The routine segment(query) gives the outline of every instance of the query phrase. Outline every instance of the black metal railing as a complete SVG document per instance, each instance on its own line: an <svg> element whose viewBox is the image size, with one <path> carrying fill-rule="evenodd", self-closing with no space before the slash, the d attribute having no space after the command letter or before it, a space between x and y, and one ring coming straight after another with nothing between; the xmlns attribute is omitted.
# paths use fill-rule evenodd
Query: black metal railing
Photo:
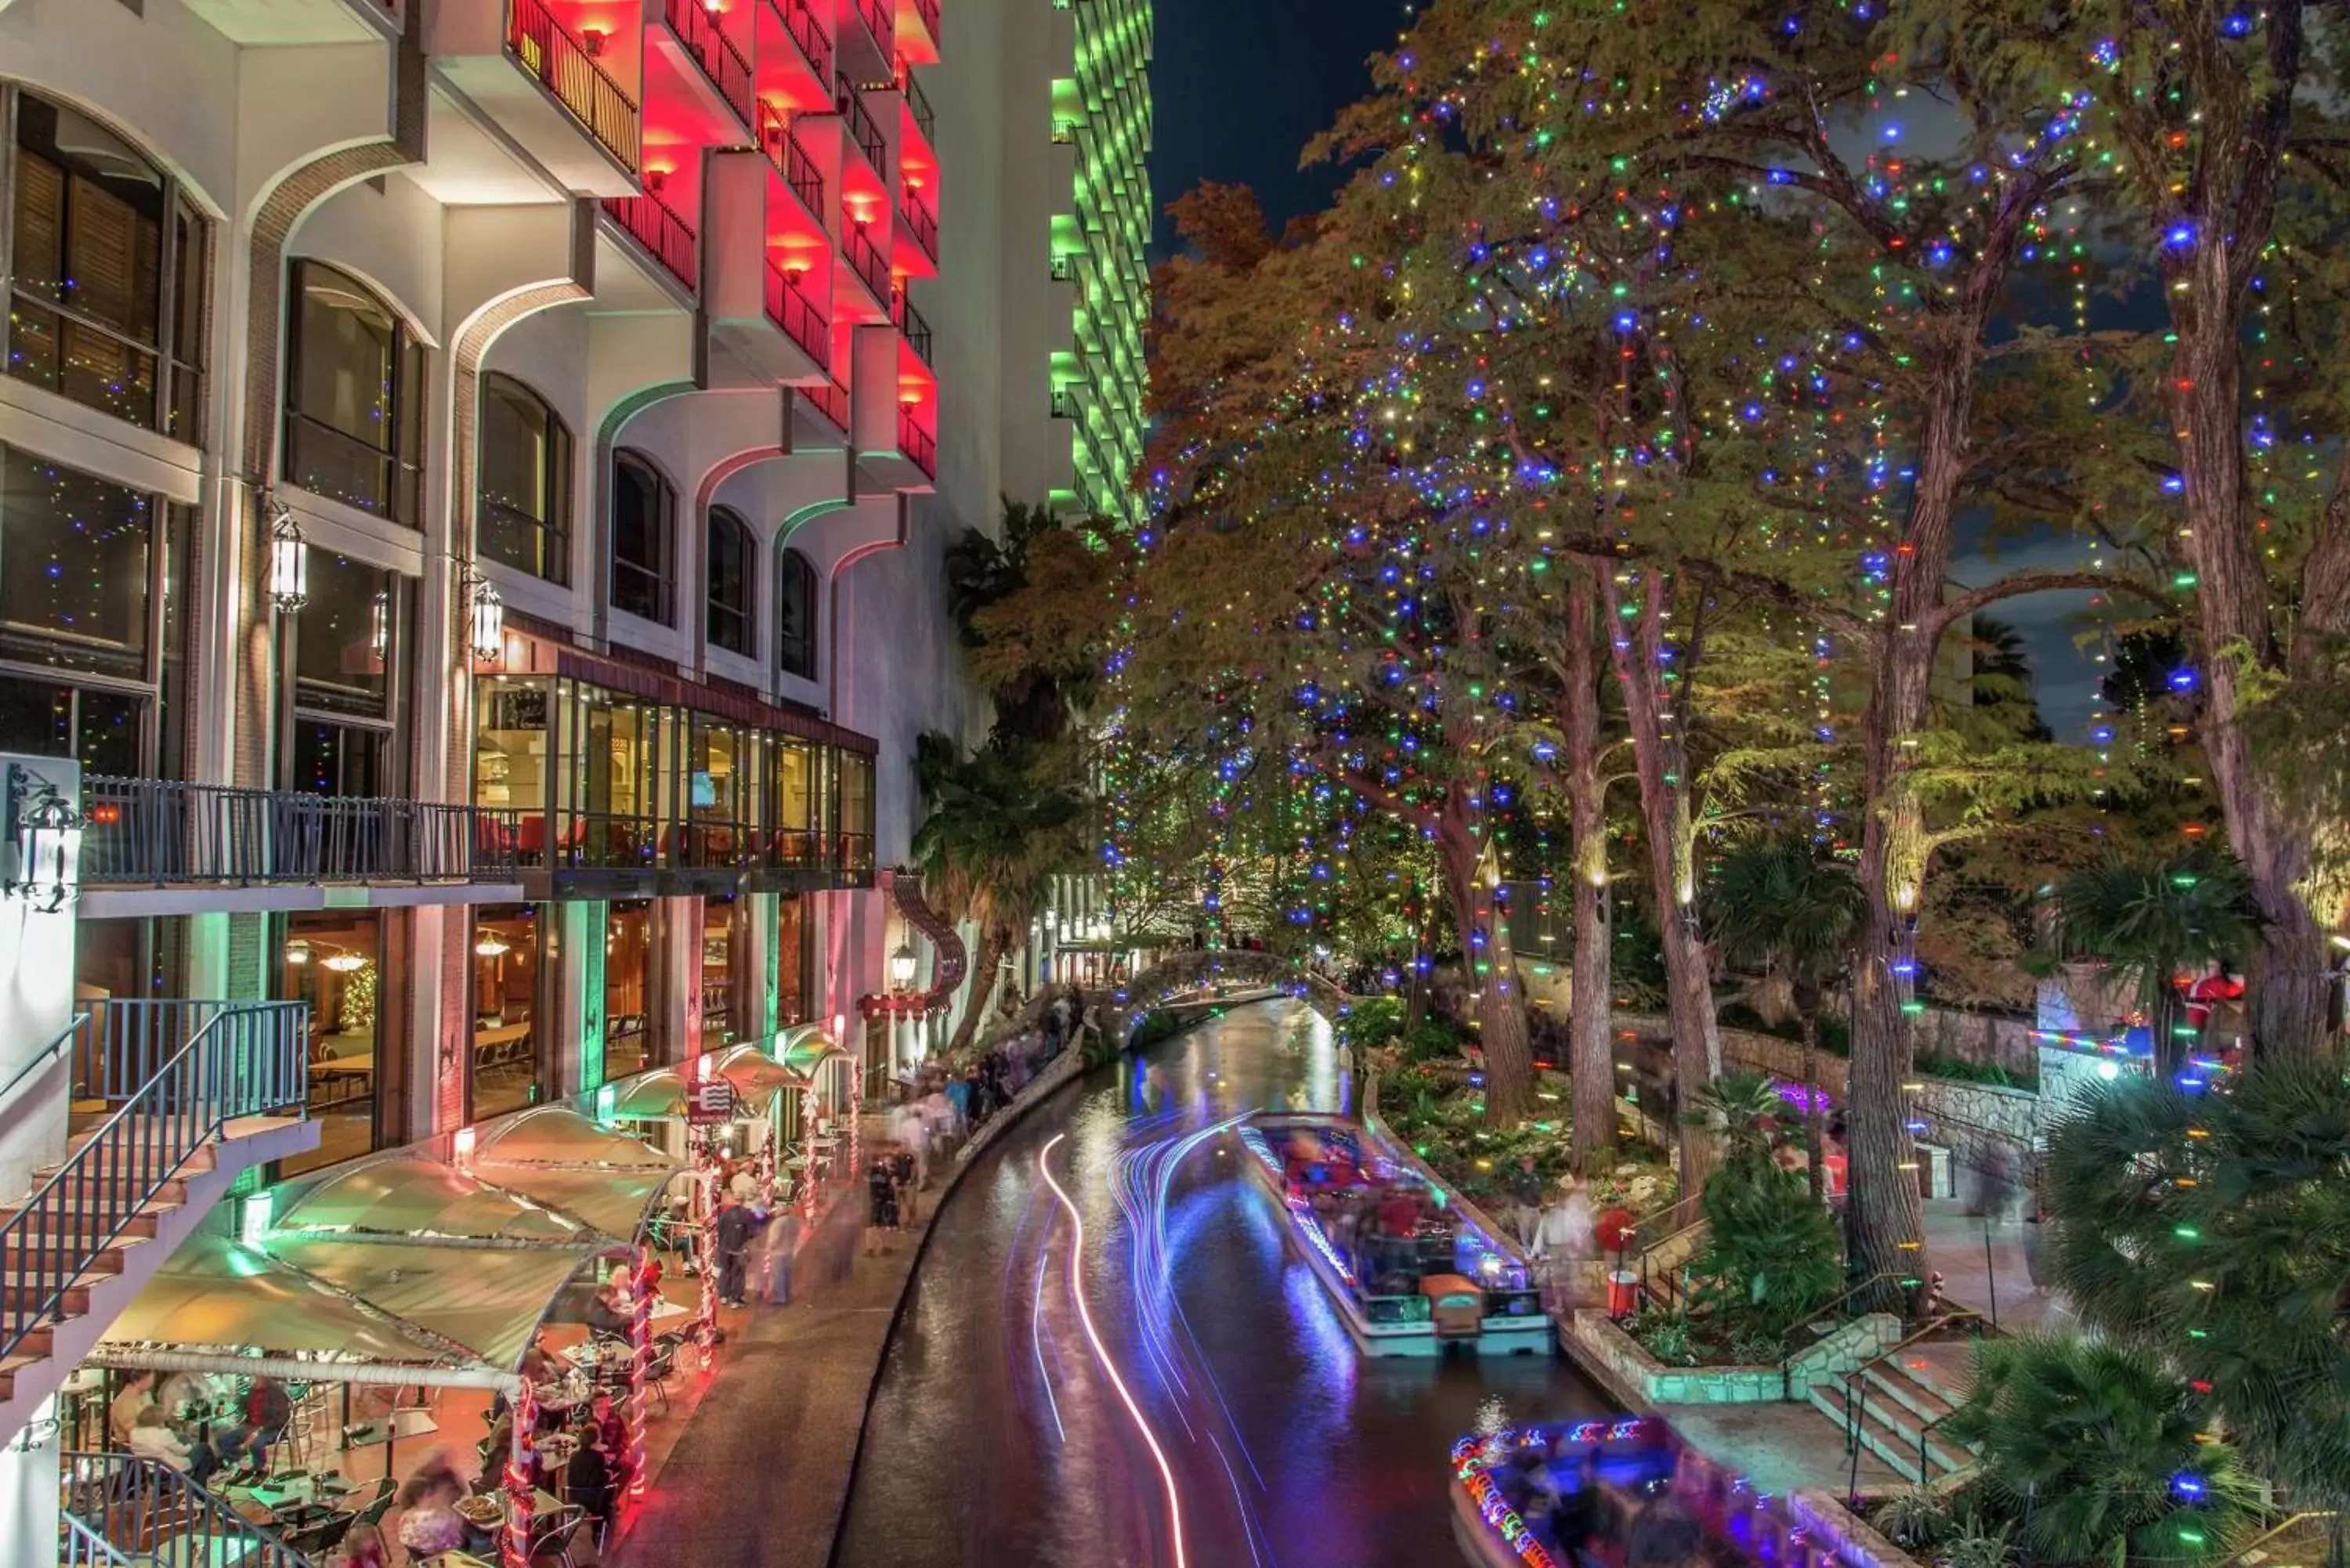
<svg viewBox="0 0 2350 1568"><path fill-rule="evenodd" d="M914 0L914 10L923 23L933 44L941 44L941 10L940 0Z"/></svg>
<svg viewBox="0 0 2350 1568"><path fill-rule="evenodd" d="M540 0L508 0L506 51L523 68L540 80L599 143L632 172L640 166L641 120L637 103L595 60L585 44L560 23Z"/></svg>
<svg viewBox="0 0 2350 1568"><path fill-rule="evenodd" d="M909 67L900 73L905 103L924 140L936 149L935 114L918 81Z"/></svg>
<svg viewBox="0 0 2350 1568"><path fill-rule="evenodd" d="M309 1568L309 1558L273 1532L247 1520L225 1501L163 1463L123 1454L68 1452L62 1456L61 1541L63 1562L75 1564L137 1563L142 1568L209 1568L216 1563L234 1562L243 1568Z"/></svg>
<svg viewBox="0 0 2350 1568"><path fill-rule="evenodd" d="M894 37L895 21L892 0L857 0L856 9L885 61L895 57Z"/></svg>
<svg viewBox="0 0 2350 1568"><path fill-rule="evenodd" d="M668 24L704 74L748 129L754 122L755 98L754 76L749 59L722 27L715 15L698 0L665 0Z"/></svg>
<svg viewBox="0 0 2350 1568"><path fill-rule="evenodd" d="M892 292L891 311L893 323L898 326L917 356L926 365L932 362L932 335L925 317L912 306L905 289L900 287Z"/></svg>
<svg viewBox="0 0 2350 1568"><path fill-rule="evenodd" d="M68 1294L197 1150L238 1118L273 1114L300 1116L307 1096L307 1002L116 999L97 1007L84 1026L78 1066L88 1077L74 1097L102 1100L111 1113L0 1225L0 1251L11 1288L0 1297L0 1358L18 1354L31 1336L66 1318Z"/></svg>
<svg viewBox="0 0 2350 1568"><path fill-rule="evenodd" d="M938 229L938 221L923 203L915 189L909 186L901 195L900 211L919 244L934 264L940 259Z"/></svg>
<svg viewBox="0 0 2350 1568"><path fill-rule="evenodd" d="M802 396L827 420L846 435L849 428L850 417L849 396L846 388L837 380L830 380L824 387L800 389Z"/></svg>
<svg viewBox="0 0 2350 1568"><path fill-rule="evenodd" d="M763 151L811 217L820 223L824 201L824 176L813 159L802 146L785 117L770 106L761 105L760 140Z"/></svg>
<svg viewBox="0 0 2350 1568"><path fill-rule="evenodd" d="M844 210L842 216L843 248L854 271L865 282L876 302L885 304L892 297L889 265L871 240L868 224L857 221L853 213Z"/></svg>
<svg viewBox="0 0 2350 1568"><path fill-rule="evenodd" d="M799 49L803 58L820 84L832 78L833 43L806 0L767 0L768 5Z"/></svg>
<svg viewBox="0 0 2350 1568"><path fill-rule="evenodd" d="M886 181L888 174L888 157L886 138L864 104L862 96L845 76L837 78L836 105L866 161L875 171Z"/></svg>
<svg viewBox="0 0 2350 1568"><path fill-rule="evenodd" d="M84 826L79 873L84 886L245 885L375 880L460 882L499 878L515 869L518 817L510 810L381 797L331 796L92 774L84 779Z"/></svg>
<svg viewBox="0 0 2350 1568"><path fill-rule="evenodd" d="M694 228L656 194L649 192L640 194L604 199L603 206L626 233L690 290L698 287L697 236Z"/></svg>
<svg viewBox="0 0 2350 1568"><path fill-rule="evenodd" d="M788 275L771 257L766 264L765 301L768 317L821 368L829 370L829 325L825 316L808 298L795 275Z"/></svg>
<svg viewBox="0 0 2350 1568"><path fill-rule="evenodd" d="M899 421L899 451L926 475L936 479L936 440L916 422L910 409L900 407Z"/></svg>

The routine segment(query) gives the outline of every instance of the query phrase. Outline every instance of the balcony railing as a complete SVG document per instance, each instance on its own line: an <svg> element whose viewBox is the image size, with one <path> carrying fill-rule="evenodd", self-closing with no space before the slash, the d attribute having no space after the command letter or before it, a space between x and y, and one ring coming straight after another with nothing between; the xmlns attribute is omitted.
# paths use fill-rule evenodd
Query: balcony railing
<svg viewBox="0 0 2350 1568"><path fill-rule="evenodd" d="M914 0L914 8L918 16L922 21L934 46L941 42L941 28L940 0Z"/></svg>
<svg viewBox="0 0 2350 1568"><path fill-rule="evenodd" d="M761 105L760 142L764 153L811 216L821 220L824 200L824 179L821 170L800 144L786 118L770 106Z"/></svg>
<svg viewBox="0 0 2350 1568"><path fill-rule="evenodd" d="M1055 253L1050 258L1049 266L1050 276L1055 282L1073 282L1076 276L1076 258L1074 253Z"/></svg>
<svg viewBox="0 0 2350 1568"><path fill-rule="evenodd" d="M927 476L936 479L936 441L916 422L910 409L900 408L899 419L899 451Z"/></svg>
<svg viewBox="0 0 2350 1568"><path fill-rule="evenodd" d="M62 1457L61 1560L68 1564L154 1564L156 1568L193 1568L200 1563L234 1561L243 1568L307 1568L307 1560L293 1543L248 1521L225 1501L161 1462L119 1453L65 1453ZM320 1505L327 1522L334 1514Z"/></svg>
<svg viewBox="0 0 2350 1568"><path fill-rule="evenodd" d="M833 78L833 42L806 0L766 0L792 38L820 84Z"/></svg>
<svg viewBox="0 0 2350 1568"><path fill-rule="evenodd" d="M392 798L329 796L90 774L84 779L85 827L80 857L80 881L90 887L236 886L359 881L461 882L510 879L516 865L516 819L513 811Z"/></svg>
<svg viewBox="0 0 2350 1568"><path fill-rule="evenodd" d="M667 22L706 76L748 128L754 122L754 83L751 64L740 48L723 30L713 14L697 0L666 0Z"/></svg>
<svg viewBox="0 0 2350 1568"><path fill-rule="evenodd" d="M870 872L870 835L828 833L817 828L711 818L678 822L650 815L558 811L551 836L545 828L546 819L535 814L524 818L524 861L533 868L579 871L671 871L750 869Z"/></svg>
<svg viewBox="0 0 2350 1568"><path fill-rule="evenodd" d="M905 102L923 138L935 150L936 144L935 114L910 67L907 67L900 72Z"/></svg>
<svg viewBox="0 0 2350 1568"><path fill-rule="evenodd" d="M913 188L910 187L901 195L900 211L918 244L934 264L940 259L937 220L923 204Z"/></svg>
<svg viewBox="0 0 2350 1568"><path fill-rule="evenodd" d="M10 1288L0 1295L0 1358L19 1354L34 1334L65 1319L77 1281L96 1267L197 1150L241 1118L267 1115L300 1116L307 1096L307 1002L117 999L107 1001L81 1021L73 1098L102 1100L109 1113L85 1142L12 1210L0 1230L0 1257L5 1257Z"/></svg>
<svg viewBox="0 0 2350 1568"><path fill-rule="evenodd" d="M829 326L824 315L806 296L796 277L787 274L771 258L767 263L765 300L767 314L820 368L829 370Z"/></svg>
<svg viewBox="0 0 2350 1568"><path fill-rule="evenodd" d="M636 195L604 199L604 208L632 238L691 291L698 286L698 258L695 229L655 194L650 192Z"/></svg>
<svg viewBox="0 0 2350 1568"><path fill-rule="evenodd" d="M844 210L842 216L843 246L852 267L871 291L876 303L888 302L892 296L889 266L870 238L866 224L856 220L854 214Z"/></svg>
<svg viewBox="0 0 2350 1568"><path fill-rule="evenodd" d="M861 95L846 77L837 78L836 104L868 163L886 181L888 174L887 143L882 132L865 107Z"/></svg>
<svg viewBox="0 0 2350 1568"><path fill-rule="evenodd" d="M895 21L892 0L857 0L856 9L885 60L895 57L894 30Z"/></svg>
<svg viewBox="0 0 2350 1568"><path fill-rule="evenodd" d="M606 150L633 172L640 166L641 124L638 103L592 58L585 45L567 29L539 0L508 0L506 50L521 67L540 80Z"/></svg>
<svg viewBox="0 0 2350 1568"><path fill-rule="evenodd" d="M848 432L850 415L849 396L846 389L836 380L830 380L825 387L799 389L804 398L845 435Z"/></svg>
<svg viewBox="0 0 2350 1568"><path fill-rule="evenodd" d="M932 334L926 320L911 304L905 289L899 286L891 296L892 318L919 358L927 365L932 362Z"/></svg>

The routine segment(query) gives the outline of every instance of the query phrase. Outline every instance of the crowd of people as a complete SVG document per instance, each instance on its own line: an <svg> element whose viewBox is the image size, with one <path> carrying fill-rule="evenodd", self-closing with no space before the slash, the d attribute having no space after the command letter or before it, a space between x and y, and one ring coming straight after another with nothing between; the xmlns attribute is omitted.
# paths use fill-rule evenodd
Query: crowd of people
<svg viewBox="0 0 2350 1568"><path fill-rule="evenodd" d="M267 1376L252 1377L240 1391L237 1380L217 1374L181 1373L158 1380L153 1373L133 1373L115 1395L109 1408L109 1429L120 1449L187 1474L199 1485L210 1485L216 1476L224 1483L265 1477L270 1471L270 1452L293 1417L292 1400L282 1384Z"/></svg>

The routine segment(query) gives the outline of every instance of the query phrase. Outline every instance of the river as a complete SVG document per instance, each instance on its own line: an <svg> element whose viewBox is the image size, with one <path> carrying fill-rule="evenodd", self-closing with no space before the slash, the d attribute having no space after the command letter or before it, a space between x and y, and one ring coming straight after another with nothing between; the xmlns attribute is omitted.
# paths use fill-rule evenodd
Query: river
<svg viewBox="0 0 2350 1568"><path fill-rule="evenodd" d="M1446 1450L1496 1396L1513 1423L1606 1410L1605 1398L1555 1356L1362 1359L1309 1270L1285 1252L1273 1204L1241 1176L1225 1123L1251 1110L1335 1108L1338 1081L1328 1026L1297 1002L1246 1005L1163 1044L1140 1068L1129 1062L1072 1085L980 1156L938 1222L885 1361L836 1560L838 1568L1369 1568L1458 1563L1446 1508Z"/></svg>

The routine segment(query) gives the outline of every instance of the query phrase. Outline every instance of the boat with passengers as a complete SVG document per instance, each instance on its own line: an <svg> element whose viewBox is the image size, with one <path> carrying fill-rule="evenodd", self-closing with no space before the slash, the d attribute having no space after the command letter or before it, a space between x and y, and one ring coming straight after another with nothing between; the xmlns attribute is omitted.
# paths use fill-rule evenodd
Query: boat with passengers
<svg viewBox="0 0 2350 1568"><path fill-rule="evenodd" d="M1344 1116L1312 1113L1263 1113L1238 1128L1247 1174L1284 1212L1289 1244L1313 1270L1362 1354L1378 1356L1434 1355L1455 1345L1488 1353L1530 1354L1551 1349L1551 1327L1526 1259L1495 1225L1382 1129Z"/></svg>

